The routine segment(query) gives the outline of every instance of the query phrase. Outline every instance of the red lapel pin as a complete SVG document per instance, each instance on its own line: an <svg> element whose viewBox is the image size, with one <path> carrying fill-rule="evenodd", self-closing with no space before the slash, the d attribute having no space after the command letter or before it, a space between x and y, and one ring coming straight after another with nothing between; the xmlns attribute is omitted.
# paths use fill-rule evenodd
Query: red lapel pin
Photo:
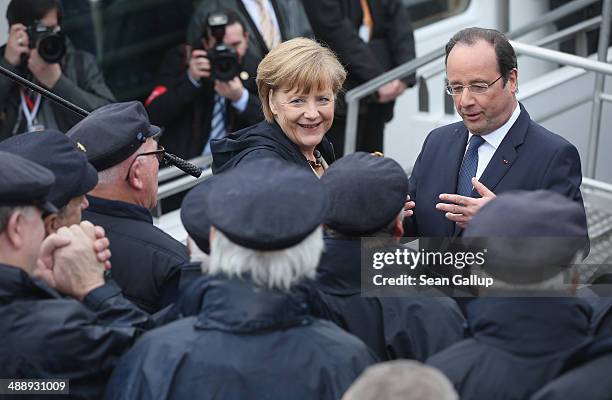
<svg viewBox="0 0 612 400"><path fill-rule="evenodd" d="M502 162L507 165L510 163L507 159L503 159Z"/></svg>

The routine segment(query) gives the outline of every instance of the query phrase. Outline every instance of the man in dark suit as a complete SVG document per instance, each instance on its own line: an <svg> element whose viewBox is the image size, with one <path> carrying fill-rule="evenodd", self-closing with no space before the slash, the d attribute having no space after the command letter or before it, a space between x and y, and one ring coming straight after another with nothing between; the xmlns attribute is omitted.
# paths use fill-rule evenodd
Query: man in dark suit
<svg viewBox="0 0 612 400"><path fill-rule="evenodd" d="M435 129L427 137L415 164L409 182L411 199L415 202L414 215L406 224L407 236L445 237L460 234L477 211L498 193L519 189L527 190L548 189L559 193L583 205L580 187L582 175L580 159L577 149L566 140L532 121L524 107L515 99L518 88L518 72L515 51L503 34L492 29L469 28L456 33L446 46L447 91L452 97L462 121ZM583 224L586 230L586 215Z"/></svg>
<svg viewBox="0 0 612 400"><path fill-rule="evenodd" d="M164 129L160 142L168 151L184 158L191 158L204 154L210 154L209 141L261 121L263 116L255 82L257 63L247 52L249 37L239 16L232 12L221 9L227 17L223 42L226 46L235 50L241 69L239 75L229 80L216 79L212 74L212 67L208 52L217 44L209 26L205 28L199 48L183 44L169 51L162 64L159 80L145 103L152 122L160 126Z"/></svg>
<svg viewBox="0 0 612 400"><path fill-rule="evenodd" d="M194 14L187 30L187 39L189 44L199 39L204 28L205 18L210 12L220 8L230 10L240 16L244 22L245 31L249 33L249 44L248 53L252 55L258 64L273 47L283 41L298 37L312 37L312 30L303 8L301 0L209 0L201 2Z"/></svg>
<svg viewBox="0 0 612 400"><path fill-rule="evenodd" d="M383 74L390 69L409 61L415 57L415 49L412 26L408 13L400 0L304 0L303 4L317 39L326 43L338 56L347 69L348 75L344 89L349 90ZM357 138L357 150L371 152L383 150L383 135L385 123L392 119L395 99L407 88L415 85L415 76L411 75L407 79L393 81L381 87L375 95L361 101ZM343 99L340 99L334 123L327 136L333 144L338 158L342 155L344 148L345 119L346 113Z"/></svg>

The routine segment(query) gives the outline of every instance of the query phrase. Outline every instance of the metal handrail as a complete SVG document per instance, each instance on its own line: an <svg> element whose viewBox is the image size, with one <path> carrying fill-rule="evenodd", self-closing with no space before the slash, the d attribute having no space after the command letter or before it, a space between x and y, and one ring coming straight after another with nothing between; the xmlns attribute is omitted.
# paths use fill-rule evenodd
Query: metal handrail
<svg viewBox="0 0 612 400"><path fill-rule="evenodd" d="M588 139L587 168L587 176L593 178L595 177L597 161L597 153L601 123L601 118L603 102L601 96L604 90L605 78L602 74L596 74L593 95L593 102L590 129L590 133ZM598 47L598 60L604 62L607 60L607 56L609 43L609 37L611 29L612 11L612 0L604 0L602 7L602 25L600 29L600 33Z"/></svg>
<svg viewBox="0 0 612 400"><path fill-rule="evenodd" d="M517 53L517 54L530 56L542 60L581 68L588 71L602 73L608 75L612 75L612 64L607 63L578 56L554 50L518 42L514 41L509 41Z"/></svg>
<svg viewBox="0 0 612 400"><path fill-rule="evenodd" d="M345 143L344 154L355 152L357 127L359 111L359 101L369 95L375 92L380 87L396 79L400 79L416 72L417 69L445 55L444 46L422 56L414 59L391 70L347 92L345 97L347 106L347 111L345 133ZM539 19L528 24L505 34L510 39L514 39L541 28L545 24L554 22L575 12L580 9L599 1L600 0L574 0L541 16Z"/></svg>

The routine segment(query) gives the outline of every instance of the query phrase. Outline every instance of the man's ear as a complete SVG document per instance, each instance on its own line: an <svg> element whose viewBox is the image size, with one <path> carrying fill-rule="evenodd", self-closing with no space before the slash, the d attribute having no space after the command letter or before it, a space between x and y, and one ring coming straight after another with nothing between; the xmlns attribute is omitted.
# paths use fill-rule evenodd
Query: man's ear
<svg viewBox="0 0 612 400"><path fill-rule="evenodd" d="M45 237L57 232L56 231L60 228L58 221L59 223L58 215L54 213L46 216L43 221L44 222L45 232Z"/></svg>
<svg viewBox="0 0 612 400"><path fill-rule="evenodd" d="M22 210L16 209L10 216L6 224L5 233L7 238L9 242L14 248L18 249L22 248L26 240L24 227L25 221L25 216Z"/></svg>
<svg viewBox="0 0 612 400"><path fill-rule="evenodd" d="M142 158L135 160L129 172L128 179L128 184L133 188L140 191L144 189L145 185L144 179L145 170L146 166L141 161Z"/></svg>
<svg viewBox="0 0 612 400"><path fill-rule="evenodd" d="M518 70L519 69L515 68L510 71L510 72L508 76L508 81L507 83L509 86L510 91L515 94L518 92Z"/></svg>

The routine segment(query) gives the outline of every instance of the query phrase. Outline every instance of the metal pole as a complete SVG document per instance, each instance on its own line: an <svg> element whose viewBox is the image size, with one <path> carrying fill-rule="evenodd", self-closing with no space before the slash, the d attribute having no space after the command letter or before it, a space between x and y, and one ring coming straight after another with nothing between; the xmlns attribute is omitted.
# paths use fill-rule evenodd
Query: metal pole
<svg viewBox="0 0 612 400"><path fill-rule="evenodd" d="M546 24L554 22L559 19L575 12L591 4L598 2L600 0L575 0L555 9L547 13L540 18L528 24L507 33L506 36L510 39L515 39L536 29L540 28Z"/></svg>
<svg viewBox="0 0 612 400"><path fill-rule="evenodd" d="M587 159L587 177L595 179L597 160L597 155L599 140L599 136L601 124L601 116L603 103L601 97L604 88L605 80L605 76L600 73L596 73L595 78L595 82L593 98L593 106L592 110ZM598 49L598 60L606 63L609 43L610 27L612 12L612 0L604 0L602 10L602 15L603 19L600 31Z"/></svg>
<svg viewBox="0 0 612 400"><path fill-rule="evenodd" d="M35 84L15 73L1 66L0 67L0 73L28 88L43 95L53 101L66 108L83 117L85 117L90 113L83 109L47 90L40 86Z"/></svg>

